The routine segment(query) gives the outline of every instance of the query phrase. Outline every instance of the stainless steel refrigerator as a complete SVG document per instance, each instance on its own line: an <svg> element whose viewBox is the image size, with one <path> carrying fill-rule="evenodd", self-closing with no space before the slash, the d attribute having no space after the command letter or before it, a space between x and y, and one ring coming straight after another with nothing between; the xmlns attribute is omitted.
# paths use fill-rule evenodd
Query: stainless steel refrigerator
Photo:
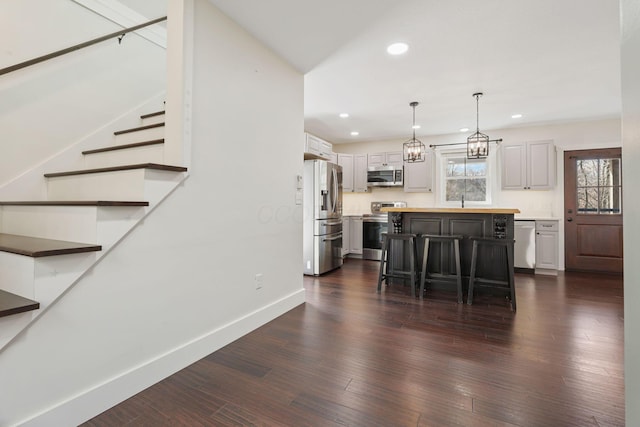
<svg viewBox="0 0 640 427"><path fill-rule="evenodd" d="M319 275L340 267L343 263L342 254L342 169L339 165L323 160L305 160L304 165L304 198L303 245L304 275Z"/></svg>

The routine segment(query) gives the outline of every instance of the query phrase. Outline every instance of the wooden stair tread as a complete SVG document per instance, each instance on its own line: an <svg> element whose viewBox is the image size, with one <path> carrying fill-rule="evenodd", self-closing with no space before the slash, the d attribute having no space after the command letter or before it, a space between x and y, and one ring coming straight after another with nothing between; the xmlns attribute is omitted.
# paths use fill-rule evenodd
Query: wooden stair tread
<svg viewBox="0 0 640 427"><path fill-rule="evenodd" d="M132 128L118 131L114 132L114 135L119 135L134 132L140 131L148 129L156 128L165 126L164 122L160 123L158 123L147 125Z"/></svg>
<svg viewBox="0 0 640 427"><path fill-rule="evenodd" d="M38 302L31 300L9 292L0 289L0 317L3 317L11 315L39 309L40 305Z"/></svg>
<svg viewBox="0 0 640 427"><path fill-rule="evenodd" d="M86 155L107 152L112 151L121 150L140 147L153 145L164 144L165 140L163 139L156 139L154 140L144 141L136 143L117 145L115 145L98 149L83 151L82 154Z"/></svg>
<svg viewBox="0 0 640 427"><path fill-rule="evenodd" d="M80 253L102 251L101 245L81 243L39 238L10 234L0 233L0 251L33 257L40 257Z"/></svg>
<svg viewBox="0 0 640 427"><path fill-rule="evenodd" d="M139 117L142 119L150 118L153 117L166 114L164 110L160 111L159 111L142 115Z"/></svg>
<svg viewBox="0 0 640 427"><path fill-rule="evenodd" d="M151 163L144 163L142 164L126 165L111 167L70 171L65 172L49 173L44 174L46 178L78 175L96 173L119 171L141 169L148 169L169 171L178 172L186 172L187 168L185 167L166 165Z"/></svg>
<svg viewBox="0 0 640 427"><path fill-rule="evenodd" d="M150 205L148 201L0 201L0 206L115 206L145 207Z"/></svg>

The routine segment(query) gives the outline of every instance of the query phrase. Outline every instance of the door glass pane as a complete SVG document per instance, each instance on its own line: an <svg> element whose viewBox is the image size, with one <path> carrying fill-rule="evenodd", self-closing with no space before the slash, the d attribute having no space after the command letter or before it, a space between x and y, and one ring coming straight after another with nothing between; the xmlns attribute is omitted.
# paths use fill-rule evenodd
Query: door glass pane
<svg viewBox="0 0 640 427"><path fill-rule="evenodd" d="M602 186L620 185L620 159L601 159L599 167L599 185Z"/></svg>
<svg viewBox="0 0 640 427"><path fill-rule="evenodd" d="M579 188L577 193L578 197L578 212L588 214L597 214L598 210L598 188L591 188L585 187L583 188Z"/></svg>
<svg viewBox="0 0 640 427"><path fill-rule="evenodd" d="M587 214L621 214L621 159L617 158L610 159L584 159L576 161L576 178L577 186L576 190L577 198L577 207L578 213Z"/></svg>
<svg viewBox="0 0 640 427"><path fill-rule="evenodd" d="M588 160L577 160L576 168L577 172L577 184L579 187L590 186L596 186L598 183L598 159L592 159Z"/></svg>
<svg viewBox="0 0 640 427"><path fill-rule="evenodd" d="M620 187L600 187L599 204L599 209L601 214L619 214L621 211L620 205L621 197L621 191Z"/></svg>

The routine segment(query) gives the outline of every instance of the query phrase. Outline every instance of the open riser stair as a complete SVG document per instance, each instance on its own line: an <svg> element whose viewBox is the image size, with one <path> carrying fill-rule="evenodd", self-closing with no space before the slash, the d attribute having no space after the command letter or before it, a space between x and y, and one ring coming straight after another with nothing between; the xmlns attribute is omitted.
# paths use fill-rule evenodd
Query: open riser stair
<svg viewBox="0 0 640 427"><path fill-rule="evenodd" d="M185 177L186 168L164 164L164 110L141 116L139 126L115 132L113 140L101 147L82 152L85 168L80 170L54 171L45 174L47 193L47 200L27 201L0 201L0 350L59 298L134 227L142 221Z"/></svg>

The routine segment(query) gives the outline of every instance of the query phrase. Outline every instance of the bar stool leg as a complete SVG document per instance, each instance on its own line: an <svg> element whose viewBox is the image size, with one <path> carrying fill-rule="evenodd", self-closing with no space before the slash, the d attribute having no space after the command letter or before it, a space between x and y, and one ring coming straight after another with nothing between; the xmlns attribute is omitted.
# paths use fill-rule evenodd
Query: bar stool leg
<svg viewBox="0 0 640 427"><path fill-rule="evenodd" d="M456 269L457 289L457 293L458 303L461 304L463 303L462 288L462 275L461 268L460 253L459 240L455 239L453 242L454 246L455 256Z"/></svg>
<svg viewBox="0 0 640 427"><path fill-rule="evenodd" d="M415 260L417 256L417 253L415 244L415 240L412 238L409 242L410 249L411 253L410 258L410 276L411 296L415 299L416 283L416 271Z"/></svg>
<svg viewBox="0 0 640 427"><path fill-rule="evenodd" d="M430 241L429 237L425 237L424 246L422 265L420 280L419 298L422 299L424 294L427 270L428 257Z"/></svg>
<svg viewBox="0 0 640 427"><path fill-rule="evenodd" d="M468 305L472 305L473 297L473 290L475 278L477 258L477 252L478 242L473 240L472 255L469 285L467 303Z"/></svg>
<svg viewBox="0 0 640 427"><path fill-rule="evenodd" d="M388 241L387 237L385 233L382 237L382 250L380 264L379 274L377 286L377 292L380 293L381 291L382 277L383 279L384 270L386 262L387 253L387 249L389 240Z"/></svg>

